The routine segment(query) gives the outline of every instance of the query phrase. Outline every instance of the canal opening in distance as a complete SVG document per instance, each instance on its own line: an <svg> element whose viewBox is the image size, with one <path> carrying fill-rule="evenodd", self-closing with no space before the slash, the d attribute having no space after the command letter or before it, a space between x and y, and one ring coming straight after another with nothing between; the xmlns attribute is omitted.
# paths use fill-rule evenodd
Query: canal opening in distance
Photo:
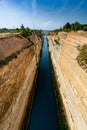
<svg viewBox="0 0 87 130"><path fill-rule="evenodd" d="M48 49L46 36L44 36L43 46L42 51L42 56L41 56L39 68L38 73L36 85L36 89L34 101L32 108L32 110L30 120L28 126L28 130L58 130L58 121L56 105L55 97L53 87L52 81L51 68L49 54Z"/></svg>

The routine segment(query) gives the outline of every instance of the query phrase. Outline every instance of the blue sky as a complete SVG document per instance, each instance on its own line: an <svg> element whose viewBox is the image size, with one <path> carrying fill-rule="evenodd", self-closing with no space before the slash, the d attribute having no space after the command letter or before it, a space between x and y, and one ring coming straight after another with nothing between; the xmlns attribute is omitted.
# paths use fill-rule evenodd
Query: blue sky
<svg viewBox="0 0 87 130"><path fill-rule="evenodd" d="M30 28L47 29L54 29L58 28L62 26L67 22L71 22L70 23L77 21L81 23L87 23L87 0L0 0L0 28L2 27L13 28L20 27L21 24L24 24L24 26L29 26Z"/></svg>

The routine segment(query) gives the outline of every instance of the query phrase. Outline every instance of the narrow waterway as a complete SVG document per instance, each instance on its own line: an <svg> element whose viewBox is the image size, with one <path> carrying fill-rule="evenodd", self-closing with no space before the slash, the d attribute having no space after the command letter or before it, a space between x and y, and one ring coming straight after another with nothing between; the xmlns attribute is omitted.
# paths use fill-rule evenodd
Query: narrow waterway
<svg viewBox="0 0 87 130"><path fill-rule="evenodd" d="M52 80L51 70L49 54L48 49L46 36L44 36L44 41L42 50L42 54L40 62L39 70L37 78L36 89L36 93L33 106L32 110L31 115L30 121L28 126L28 130L58 130L58 123L56 107L55 98L53 89Z"/></svg>

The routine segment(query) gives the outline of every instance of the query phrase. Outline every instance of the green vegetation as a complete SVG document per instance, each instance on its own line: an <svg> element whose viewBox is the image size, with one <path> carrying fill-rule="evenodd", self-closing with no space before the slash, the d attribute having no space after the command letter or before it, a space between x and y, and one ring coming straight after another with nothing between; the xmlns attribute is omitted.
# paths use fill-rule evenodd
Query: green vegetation
<svg viewBox="0 0 87 130"><path fill-rule="evenodd" d="M2 28L0 29L0 33L19 33L24 37L26 37L32 34L33 31L28 27L25 28L23 24L22 24L20 28L12 29Z"/></svg>
<svg viewBox="0 0 87 130"><path fill-rule="evenodd" d="M87 45L86 44L82 46L78 46L78 49L79 53L77 57L77 60L80 66L87 66Z"/></svg>
<svg viewBox="0 0 87 130"><path fill-rule="evenodd" d="M79 22L71 23L71 25L68 21L62 28L54 30L55 33L56 31L56 33L60 31L64 31L67 32L72 31L76 31L80 30L87 31L87 24L80 24Z"/></svg>
<svg viewBox="0 0 87 130"><path fill-rule="evenodd" d="M59 40L60 39L56 39L54 40L56 44L56 45L60 45Z"/></svg>
<svg viewBox="0 0 87 130"><path fill-rule="evenodd" d="M23 25L24 24L22 24L19 31L20 33L23 37L27 37L32 34L32 30L27 27L26 29Z"/></svg>
<svg viewBox="0 0 87 130"><path fill-rule="evenodd" d="M13 29L1 28L0 29L0 33L17 33L21 30L19 28Z"/></svg>
<svg viewBox="0 0 87 130"><path fill-rule="evenodd" d="M66 23L63 27L62 30L65 31L75 31L82 30L86 31L87 27L87 25L83 25L77 22L71 24L70 23ZM86 28L86 29L85 30L85 28Z"/></svg>
<svg viewBox="0 0 87 130"><path fill-rule="evenodd" d="M87 26L83 26L83 31L87 31Z"/></svg>
<svg viewBox="0 0 87 130"><path fill-rule="evenodd" d="M18 33L22 36L27 38L29 41L29 36L33 34L34 35L36 35L42 39L43 39L43 31L41 30L33 30L28 27L24 27L23 23L20 27L21 28L12 29L2 28L0 29L0 33L14 33L12 34L17 33Z"/></svg>

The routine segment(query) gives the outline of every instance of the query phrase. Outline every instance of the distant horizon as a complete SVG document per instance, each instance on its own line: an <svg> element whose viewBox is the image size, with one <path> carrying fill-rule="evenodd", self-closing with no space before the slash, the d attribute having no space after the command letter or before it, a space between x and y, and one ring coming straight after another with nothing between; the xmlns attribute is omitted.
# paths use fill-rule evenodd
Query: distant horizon
<svg viewBox="0 0 87 130"><path fill-rule="evenodd" d="M31 28L28 26L24 26L26 29L27 27L30 28L32 30L38 30L49 31L59 29L63 27L66 23L68 23L72 24L76 22L80 23L82 25L87 25L87 23L85 23L83 24L77 21L73 22L69 23L71 22L67 22L62 26L58 28L52 29L43 29L39 28L41 29L35 28ZM10 28L4 27L0 27L0 29L6 28L7 29L18 29L16 28L20 29L21 25L24 25L22 24L18 27L8 27Z"/></svg>
<svg viewBox="0 0 87 130"><path fill-rule="evenodd" d="M28 27L32 30L37 30L50 31L56 30L62 28L63 28L63 27L66 23L64 25L59 28L51 29L41 29L35 28L31 28L28 26L24 26L25 28ZM8 29L18 29L16 28L20 29L21 25L24 25L22 24L21 23L20 27L18 27L10 28L12 27L8 28L4 27L0 28L1 29L5 28ZM77 21L76 21L72 23L71 21L70 25L71 24L75 23L76 22L80 23L82 25L87 25L87 23L83 24L79 22ZM68 21L67 23L69 23Z"/></svg>
<svg viewBox="0 0 87 130"><path fill-rule="evenodd" d="M52 30L58 29L59 28L63 26L66 22L72 23L77 21L82 24L86 24L87 22L87 1L85 0L74 0L76 1L70 0L34 0L0 0L0 28L5 28L3 27L10 28L19 28L21 25L22 23L25 27L27 26L32 29Z"/></svg>

